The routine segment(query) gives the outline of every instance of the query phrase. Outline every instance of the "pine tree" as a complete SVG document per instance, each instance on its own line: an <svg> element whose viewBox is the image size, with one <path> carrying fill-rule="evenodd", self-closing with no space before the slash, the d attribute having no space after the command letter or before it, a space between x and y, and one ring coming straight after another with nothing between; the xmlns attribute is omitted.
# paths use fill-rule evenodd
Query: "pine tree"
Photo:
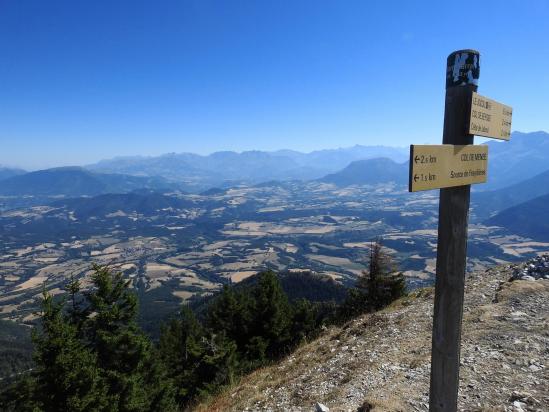
<svg viewBox="0 0 549 412"><path fill-rule="evenodd" d="M0 391L0 410L7 412L34 412L42 410L39 406L40 405L39 401L35 396L36 380L29 374L24 374L19 379L8 386L4 390Z"/></svg>
<svg viewBox="0 0 549 412"><path fill-rule="evenodd" d="M103 378L107 381L109 402L120 411L150 411L154 407L160 405L164 408L175 409L175 403L170 400L173 396L173 389L163 376L163 368L158 364L150 341L139 328L136 323L137 309L137 297L129 288L129 281L125 281L121 273L112 274L107 267L94 266L93 282L94 288L85 294L88 302L87 315L84 325L84 332L88 346L97 356L97 362Z"/></svg>
<svg viewBox="0 0 549 412"><path fill-rule="evenodd" d="M368 311L369 309L368 296L367 291L361 289L362 288L354 287L349 289L347 296L345 300L337 310L336 319L337 322L344 322L350 319ZM365 276L364 273L360 276Z"/></svg>
<svg viewBox="0 0 549 412"><path fill-rule="evenodd" d="M207 336L203 337L201 342L202 346L202 354L201 361L197 370L197 375L200 382L198 389L199 395L205 395L210 394L217 390L221 386L232 383L237 369L236 344L231 340L226 337L224 333L218 333L210 332Z"/></svg>
<svg viewBox="0 0 549 412"><path fill-rule="evenodd" d="M380 279L380 283L378 288L379 294L379 309L390 304L390 303L406 294L406 285L405 278L402 272L394 272L392 273L388 273Z"/></svg>
<svg viewBox="0 0 549 412"><path fill-rule="evenodd" d="M371 246L370 251L369 269L365 276L359 279L357 287L367 290L367 300L371 310L378 310L386 306L396 299L405 294L405 282L403 274L396 271L396 266L390 255L383 250L382 245L382 239L378 238Z"/></svg>
<svg viewBox="0 0 549 412"><path fill-rule="evenodd" d="M222 386L232 382L237 370L237 358L236 345L232 340L227 338L223 330L215 332L204 329L195 317L190 308L184 307L179 318L173 320L163 328L159 343L159 348L163 361L170 371L170 375L173 379L178 390L177 395L177 402L183 407L187 406L198 397L210 394Z"/></svg>
<svg viewBox="0 0 549 412"><path fill-rule="evenodd" d="M251 338L252 314L253 299L249 289L237 292L234 287L225 285L221 293L209 306L206 317L206 324L209 329L218 332L223 332L227 337L235 342L239 348L243 348Z"/></svg>
<svg viewBox="0 0 549 412"><path fill-rule="evenodd" d="M255 301L253 310L254 316L254 327L252 335L262 338L266 343L266 355L269 357L275 357L281 355L286 349L289 339L291 317L290 306L287 298L275 273L271 271L267 271L260 274L259 282L254 292Z"/></svg>
<svg viewBox="0 0 549 412"><path fill-rule="evenodd" d="M358 278L354 288L350 289L347 297L339 311L339 316L340 320L346 320L368 311L378 310L386 306L406 293L405 279L402 273L396 270L396 266L390 255L383 250L382 243L382 239L379 238L371 243L368 270L363 272Z"/></svg>
<svg viewBox="0 0 549 412"><path fill-rule="evenodd" d="M292 305L291 337L293 343L296 344L300 343L309 337L312 336L317 329L317 325L316 318L317 314L315 308L311 302L305 299L300 299Z"/></svg>
<svg viewBox="0 0 549 412"><path fill-rule="evenodd" d="M198 394L198 390L201 382L197 375L197 370L203 356L203 347L201 343L204 336L204 330L195 317L191 309L185 306L182 310L179 318L171 320L162 330L159 342L159 352L165 366L168 368L170 377L173 379L176 389L176 399L179 405L185 406Z"/></svg>
<svg viewBox="0 0 549 412"><path fill-rule="evenodd" d="M36 332L32 335L35 346L35 352L34 356L36 367L32 374L33 385L31 391L37 409L48 411L80 411L103 410L107 409L106 395L107 389L96 362L96 355L82 344L78 337L78 332L76 328L63 313L63 302L55 303L52 296L44 291L43 296L41 320L42 327L40 332Z"/></svg>
<svg viewBox="0 0 549 412"><path fill-rule="evenodd" d="M137 301L121 274L112 274L107 268L94 266L93 287L88 293L81 294L79 282L72 277L67 287L70 298L69 304L64 300L56 302L52 296L44 291L40 318L41 326L33 335L35 347L34 357L36 366L32 373L21 379L4 399L8 410L31 411L175 411L176 407L174 389L150 341L136 325Z"/></svg>

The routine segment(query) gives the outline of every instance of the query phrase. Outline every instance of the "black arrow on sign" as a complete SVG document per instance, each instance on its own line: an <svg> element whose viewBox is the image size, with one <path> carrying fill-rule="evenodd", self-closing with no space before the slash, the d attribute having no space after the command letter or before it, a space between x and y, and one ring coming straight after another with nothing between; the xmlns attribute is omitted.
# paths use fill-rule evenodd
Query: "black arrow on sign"
<svg viewBox="0 0 549 412"><path fill-rule="evenodd" d="M414 176L414 182L417 182L419 179L418 175L416 173Z"/></svg>
<svg viewBox="0 0 549 412"><path fill-rule="evenodd" d="M418 164L419 159L420 160L419 156L416 155L414 159L416 164L417 162Z"/></svg>

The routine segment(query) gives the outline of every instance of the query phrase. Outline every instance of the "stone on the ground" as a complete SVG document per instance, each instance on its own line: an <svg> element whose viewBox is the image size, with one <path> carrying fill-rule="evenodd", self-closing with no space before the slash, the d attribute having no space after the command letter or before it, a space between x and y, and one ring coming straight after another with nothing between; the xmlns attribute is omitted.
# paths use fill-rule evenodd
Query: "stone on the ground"
<svg viewBox="0 0 549 412"><path fill-rule="evenodd" d="M317 402L315 406L315 411L318 412L329 412L329 408L325 405Z"/></svg>

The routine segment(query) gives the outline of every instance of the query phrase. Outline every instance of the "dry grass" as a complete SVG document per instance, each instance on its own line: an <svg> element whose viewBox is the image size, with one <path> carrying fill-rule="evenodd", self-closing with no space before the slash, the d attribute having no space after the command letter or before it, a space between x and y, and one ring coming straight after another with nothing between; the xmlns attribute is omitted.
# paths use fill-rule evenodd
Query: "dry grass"
<svg viewBox="0 0 549 412"><path fill-rule="evenodd" d="M363 403L358 409L357 412L407 412L408 410L399 399L394 398L382 399L377 398L367 398Z"/></svg>

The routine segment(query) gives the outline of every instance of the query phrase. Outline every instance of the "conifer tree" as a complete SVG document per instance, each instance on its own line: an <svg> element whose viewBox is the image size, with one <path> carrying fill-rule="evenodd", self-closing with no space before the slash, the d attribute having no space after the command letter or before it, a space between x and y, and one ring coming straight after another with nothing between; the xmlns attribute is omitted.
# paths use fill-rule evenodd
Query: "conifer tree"
<svg viewBox="0 0 549 412"><path fill-rule="evenodd" d="M260 278L254 294L255 299L253 311L255 320L254 330L253 335L260 337L266 342L266 354L270 357L274 357L283 353L289 340L290 323L291 319L290 307L288 299L282 288L278 279L275 273L271 271L267 271L260 274Z"/></svg>
<svg viewBox="0 0 549 412"><path fill-rule="evenodd" d="M366 291L366 298L370 310L378 310L386 306L396 299L405 294L405 282L403 274L397 271L395 263L389 254L382 249L382 239L378 238L375 242L372 242L370 250L369 270L358 279L357 288Z"/></svg>
<svg viewBox="0 0 549 412"><path fill-rule="evenodd" d="M93 282L94 288L85 294L88 304L87 311L90 315L85 319L84 332L88 346L97 356L97 363L108 386L108 395L111 405L116 405L118 411L149 411L156 407L175 409L175 403L170 401L173 396L173 388L163 377L162 367L158 364L150 341L139 328L136 323L137 309L137 296L129 288L129 281L125 281L121 273L112 274L107 267L94 266Z"/></svg>
<svg viewBox="0 0 549 412"><path fill-rule="evenodd" d="M291 338L293 343L298 344L313 334L317 328L316 315L316 311L311 302L305 299L300 299L292 305Z"/></svg>
<svg viewBox="0 0 549 412"><path fill-rule="evenodd" d="M168 325L164 327L160 338L159 349L163 360L166 365L170 365L170 375L173 379L177 388L177 401L182 407L186 406L198 396L202 396L213 392L221 386L232 382L237 369L236 343L227 338L223 330L217 331L203 329L190 308L184 306L178 319L173 319Z"/></svg>
<svg viewBox="0 0 549 412"><path fill-rule="evenodd" d="M221 293L212 303L208 309L206 319L206 324L209 329L218 332L224 332L227 338L233 340L239 348L243 348L251 338L252 314L253 299L249 290L236 292L234 287L225 285Z"/></svg>
<svg viewBox="0 0 549 412"><path fill-rule="evenodd" d="M201 382L197 375L197 370L200 364L203 353L203 348L201 342L204 336L204 331L202 327L195 317L191 309L184 305L181 311L180 317L176 319L172 319L162 330L159 342L159 352L164 363L169 369L169 375L173 378L176 389L176 398L179 405L186 405L197 394Z"/></svg>
<svg viewBox="0 0 549 412"><path fill-rule="evenodd" d="M345 320L363 313L370 311L378 310L389 304L394 300L404 295L406 290L405 281L403 274L397 271L395 263L389 254L383 250L381 237L371 243L368 270L363 272L357 279L355 287L349 290L348 296L339 311L339 316L340 320Z"/></svg>
<svg viewBox="0 0 549 412"><path fill-rule="evenodd" d="M42 410L39 406L40 405L39 400L35 395L36 382L34 377L29 374L24 374L19 379L0 391L0 410L7 412L25 412L30 411L34 412Z"/></svg>
<svg viewBox="0 0 549 412"><path fill-rule="evenodd" d="M355 286L355 287L349 289L347 296L345 300L337 310L336 321L343 322L348 320L360 314L367 312L369 308L367 291L365 291ZM365 276L364 272L361 276Z"/></svg>
<svg viewBox="0 0 549 412"><path fill-rule="evenodd" d="M202 354L201 361L197 370L197 374L200 381L200 385L198 389L200 395L205 395L213 392L218 388L224 385L232 383L237 369L236 344L231 340L226 337L224 333L217 333L211 332L201 340L202 348Z"/></svg>
<svg viewBox="0 0 549 412"><path fill-rule="evenodd" d="M14 410L73 411L83 411L106 410L108 406L106 397L107 389L96 363L96 357L94 353L84 346L78 338L78 332L76 327L63 312L64 301L56 303L51 295L44 291L43 296L41 318L41 329L33 334L35 367L30 376L23 378L15 391L12 399ZM18 398L17 393L25 393L26 399Z"/></svg>
<svg viewBox="0 0 549 412"><path fill-rule="evenodd" d="M113 274L105 267L94 266L93 288L81 295L79 282L72 278L67 287L70 297L68 305L65 299L57 303L52 296L44 292L42 301L41 326L33 335L35 350L34 356L36 367L15 386L6 399L8 410L25 411L111 411L115 412L176 411L174 389L148 338L144 335L135 322L137 307L136 298L121 274Z"/></svg>
<svg viewBox="0 0 549 412"><path fill-rule="evenodd" d="M252 369L263 364L267 358L273 358L284 352L290 341L289 336L289 329L292 316L289 303L277 277L273 272L269 271L258 274L258 284L238 291L233 287L225 286L220 294L212 303L208 309L206 318L208 328L215 333L223 333L225 337L236 343L241 369L244 371Z"/></svg>

